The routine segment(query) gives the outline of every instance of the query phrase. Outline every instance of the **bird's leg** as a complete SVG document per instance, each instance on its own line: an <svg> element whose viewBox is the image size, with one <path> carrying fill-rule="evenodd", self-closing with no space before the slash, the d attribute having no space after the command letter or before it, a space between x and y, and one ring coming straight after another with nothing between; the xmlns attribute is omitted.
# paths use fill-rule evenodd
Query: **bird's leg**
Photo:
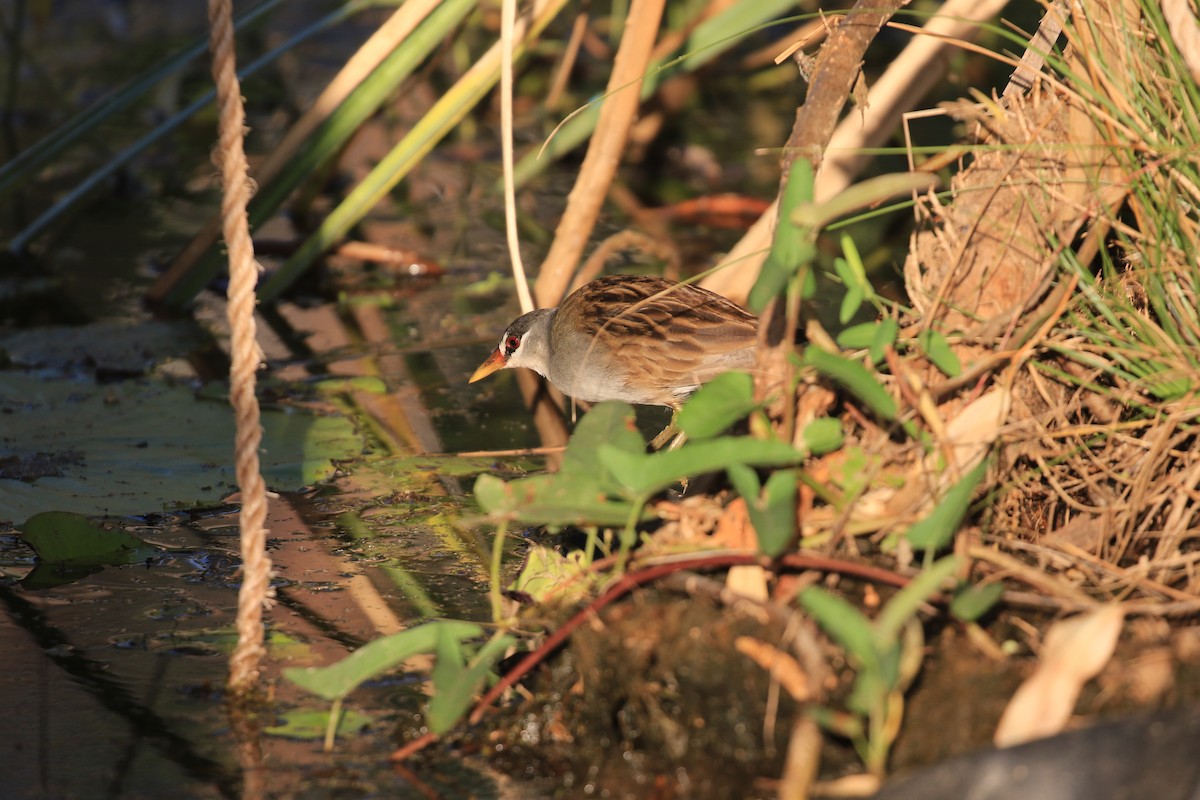
<svg viewBox="0 0 1200 800"><path fill-rule="evenodd" d="M654 438L650 444L651 449L656 451L664 449L664 444L667 451L671 451L676 449L682 445L686 440L686 434L677 429L676 419L678 413L678 409L672 409L672 414L669 424L658 434Z"/></svg>

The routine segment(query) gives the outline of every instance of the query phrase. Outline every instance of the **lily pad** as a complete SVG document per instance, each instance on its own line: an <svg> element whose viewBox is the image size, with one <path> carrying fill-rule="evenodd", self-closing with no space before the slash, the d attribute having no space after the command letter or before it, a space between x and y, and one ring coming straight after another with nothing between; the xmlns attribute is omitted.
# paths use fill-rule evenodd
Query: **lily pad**
<svg viewBox="0 0 1200 800"><path fill-rule="evenodd" d="M196 399L192 391L149 379L105 385L62 379L45 380L20 372L0 372L0 413L6 421L0 441L0 461L24 468L0 479L0 521L19 523L42 511L67 511L90 516L125 516L172 508L214 506L235 489L233 413L227 403ZM342 418L267 409L262 414L264 437L260 455L264 477L272 490L295 490L333 475L333 460L360 456L363 443L350 422ZM49 464L54 468L30 472L30 465Z"/></svg>
<svg viewBox="0 0 1200 800"><path fill-rule="evenodd" d="M33 549L39 560L58 564L77 565L98 565L138 563L157 554L158 549L139 538L120 530L107 529L94 525L84 516L63 512L52 511L37 514L29 518L20 529L20 538Z"/></svg>
<svg viewBox="0 0 1200 800"><path fill-rule="evenodd" d="M327 710L297 709L288 711L281 715L280 724L263 729L267 734L284 738L307 740L321 739L326 733L331 712ZM340 710L337 728L337 733L344 736L359 732L371 725L373 721L371 717L351 709Z"/></svg>

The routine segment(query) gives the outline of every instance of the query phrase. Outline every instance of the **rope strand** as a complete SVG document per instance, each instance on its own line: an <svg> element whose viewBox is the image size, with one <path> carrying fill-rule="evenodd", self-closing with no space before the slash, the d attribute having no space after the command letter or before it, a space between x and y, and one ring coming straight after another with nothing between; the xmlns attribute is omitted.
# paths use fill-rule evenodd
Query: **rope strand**
<svg viewBox="0 0 1200 800"><path fill-rule="evenodd" d="M236 695L248 694L256 686L264 650L263 609L269 597L271 564L265 550L266 489L260 472L258 453L262 435L259 407L255 392L256 372L261 362L261 352L256 342L255 291L258 274L246 211L251 189L243 144L245 115L236 72L231 0L210 0L208 5L211 35L210 44L219 115L219 142L214 155L220 168L223 187L221 214L230 265L227 314L231 335L230 401L236 418L235 458L237 479L242 499L239 521L243 579L238 598L237 624L238 641L230 660L229 689Z"/></svg>

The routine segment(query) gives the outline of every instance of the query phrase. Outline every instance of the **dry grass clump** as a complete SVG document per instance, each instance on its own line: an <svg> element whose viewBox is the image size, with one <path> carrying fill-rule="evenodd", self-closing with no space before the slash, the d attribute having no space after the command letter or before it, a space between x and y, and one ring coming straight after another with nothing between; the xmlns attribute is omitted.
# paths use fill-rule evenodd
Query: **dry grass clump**
<svg viewBox="0 0 1200 800"><path fill-rule="evenodd" d="M921 208L930 223L915 238L905 272L916 325L958 332L963 363L994 362L993 384L1010 391L1011 409L1001 431L1002 455L988 537L1002 547L1032 553L1095 596L1124 596L1189 603L1200 586L1200 441L1200 297L1200 88L1189 73L1156 2L1073 3L1063 28L1067 45L1027 97L953 105L947 112L974 125L980 143L953 184L952 201L928 197ZM951 419L963 397L941 408Z"/></svg>

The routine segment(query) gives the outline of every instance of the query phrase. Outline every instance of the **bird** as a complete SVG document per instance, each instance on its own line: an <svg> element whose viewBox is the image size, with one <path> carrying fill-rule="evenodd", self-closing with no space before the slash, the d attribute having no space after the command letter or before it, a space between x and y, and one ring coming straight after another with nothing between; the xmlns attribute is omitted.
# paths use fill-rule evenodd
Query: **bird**
<svg viewBox="0 0 1200 800"><path fill-rule="evenodd" d="M675 412L696 389L718 375L731 370L754 368L758 318L723 296L697 286L649 276L619 275L594 279L568 296L558 307L534 310L519 317L506 328L495 351L477 368L468 381L473 383L504 368L525 367L537 372L567 396L590 403L617 400L637 405L664 406Z"/></svg>

